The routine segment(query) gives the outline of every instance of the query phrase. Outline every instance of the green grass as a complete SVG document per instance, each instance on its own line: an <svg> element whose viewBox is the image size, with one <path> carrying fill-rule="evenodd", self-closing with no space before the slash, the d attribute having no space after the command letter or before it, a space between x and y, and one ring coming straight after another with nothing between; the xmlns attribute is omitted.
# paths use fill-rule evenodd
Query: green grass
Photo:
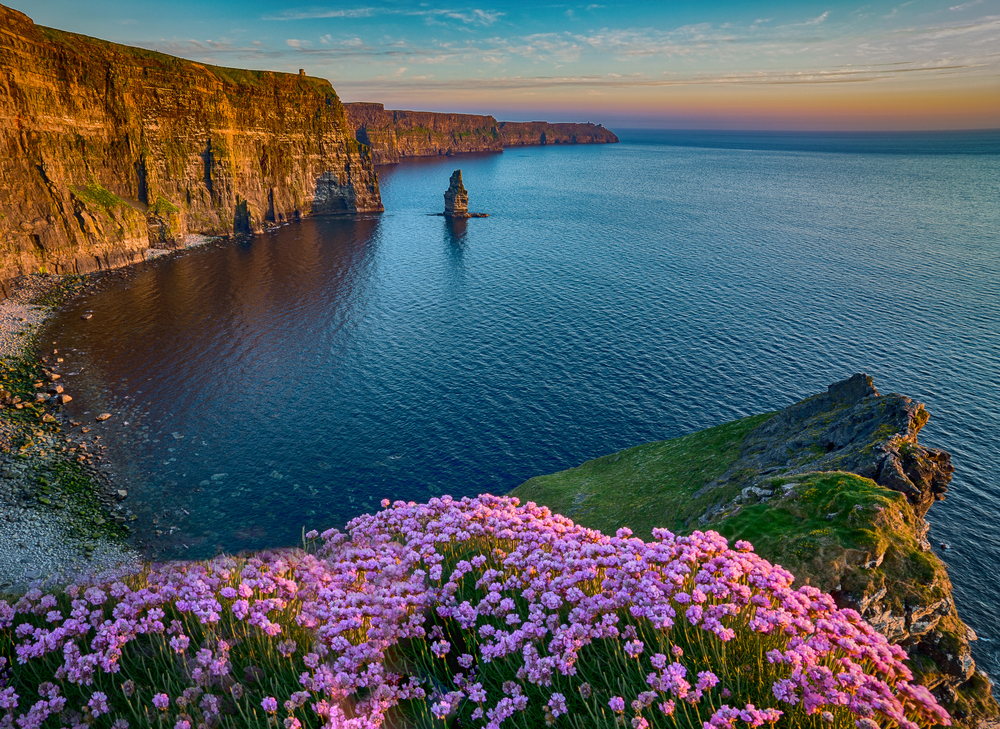
<svg viewBox="0 0 1000 729"><path fill-rule="evenodd" d="M157 197L153 204L150 206L149 210L152 214L163 216L179 212L180 208L175 205L168 200L161 196L157 196Z"/></svg>
<svg viewBox="0 0 1000 729"><path fill-rule="evenodd" d="M536 501L589 527L613 534L619 527L628 526L636 536L649 539L653 528L664 527L679 532L695 528L698 516L719 500L733 498L735 486L712 491L696 498L692 497L701 487L722 475L738 456L740 444L750 431L771 417L773 412L745 418L670 440L648 443L588 461L580 466L554 474L532 478L510 493L524 501Z"/></svg>
<svg viewBox="0 0 1000 729"><path fill-rule="evenodd" d="M128 206L127 202L95 181L85 186L78 186L74 187L74 192L77 197L84 202L94 204L104 208L109 211L117 207Z"/></svg>
<svg viewBox="0 0 1000 729"><path fill-rule="evenodd" d="M769 560L780 564L794 573L798 584L808 583L827 591L841 590L859 595L871 594L891 583L892 589L885 602L898 614L903 614L907 605L930 604L945 596L950 586L944 565L933 553L922 550L917 537L919 520L903 494L879 486L869 479L845 472L819 472L775 481L779 492L767 502L743 506L734 515L709 525L731 540L744 539L753 543L756 551ZM794 487L782 496L781 484ZM880 560L879 566L867 566Z"/></svg>

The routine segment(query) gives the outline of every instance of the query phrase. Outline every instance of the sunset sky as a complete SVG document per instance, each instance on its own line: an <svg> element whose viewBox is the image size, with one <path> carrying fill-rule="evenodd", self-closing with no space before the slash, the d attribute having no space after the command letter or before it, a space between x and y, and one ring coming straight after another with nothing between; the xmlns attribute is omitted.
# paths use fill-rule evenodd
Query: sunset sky
<svg viewBox="0 0 1000 729"><path fill-rule="evenodd" d="M23 0L5 0L38 23L219 65L306 73L330 79L344 101L381 101L389 108L486 113L508 120L592 121L611 126L756 129L947 129L1000 127L1000 0L913 0L909 2L817 1L743 3L710 0L637 3L551 4L543 2L399 2L392 0L338 0L308 4L251 0L204 3L191 0L138 3L133 0L42 0L31 5Z"/></svg>

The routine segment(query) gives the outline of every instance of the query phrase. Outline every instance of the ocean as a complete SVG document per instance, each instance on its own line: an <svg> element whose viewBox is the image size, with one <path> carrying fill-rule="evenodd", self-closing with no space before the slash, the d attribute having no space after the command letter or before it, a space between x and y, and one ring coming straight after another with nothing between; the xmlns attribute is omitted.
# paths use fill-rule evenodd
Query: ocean
<svg viewBox="0 0 1000 729"><path fill-rule="evenodd" d="M304 529L334 527L388 499L423 500L441 494L504 493L525 481L631 445L672 437L792 403L858 371L870 373L881 392L900 392L925 403L931 415L920 442L949 451L957 468L947 500L930 511L932 541L950 568L960 614L981 636L973 651L982 668L1000 677L1000 428L1000 132L893 134L798 134L623 130L619 145L524 148L498 154L420 159L380 169L384 215L307 219L260 235L150 263L128 278L64 307L47 331L64 360L71 418L115 413L100 429L110 462L152 555L162 559L295 544ZM472 210L491 217L457 222L439 217L450 173L461 167Z"/></svg>

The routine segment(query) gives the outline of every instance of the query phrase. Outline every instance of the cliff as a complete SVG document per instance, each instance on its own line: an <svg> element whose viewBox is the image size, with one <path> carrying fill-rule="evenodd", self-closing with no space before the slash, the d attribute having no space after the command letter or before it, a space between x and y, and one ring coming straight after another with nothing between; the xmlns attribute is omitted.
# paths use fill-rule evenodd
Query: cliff
<svg viewBox="0 0 1000 729"><path fill-rule="evenodd" d="M788 568L801 584L811 584L832 594L841 606L853 608L889 639L905 648L918 680L934 692L962 726L973 727L999 715L988 678L976 669L968 644L976 635L958 617L946 568L929 547L925 514L934 502L944 498L953 470L948 453L921 445L916 438L929 417L923 405L899 394L879 395L868 376L858 374L782 411L747 418L669 441L646 444L594 460L564 472L530 479L511 494L543 504L583 524L606 531L626 525L643 538L659 525L681 533L713 528L729 538L750 540L761 555Z"/></svg>
<svg viewBox="0 0 1000 729"><path fill-rule="evenodd" d="M191 234L222 234L259 231L266 223L312 214L381 211L382 205L371 159L364 155L347 126L343 106L328 81L305 76L220 68L39 26L22 14L0 5L0 281L31 272L86 272L144 259L146 249L177 247Z"/></svg>
<svg viewBox="0 0 1000 729"><path fill-rule="evenodd" d="M375 164L397 163L403 158L481 152L498 152L508 147L554 144L580 144L615 143L619 141L613 133L599 125L537 122L499 122L491 116L413 111L386 110L382 104L360 102L344 104L349 126L355 131L357 141L370 147Z"/></svg>

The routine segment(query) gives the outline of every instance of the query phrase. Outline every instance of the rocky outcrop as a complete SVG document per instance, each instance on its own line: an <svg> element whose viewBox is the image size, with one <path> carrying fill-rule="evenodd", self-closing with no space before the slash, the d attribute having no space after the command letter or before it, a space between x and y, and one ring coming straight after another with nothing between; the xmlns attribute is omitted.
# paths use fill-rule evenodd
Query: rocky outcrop
<svg viewBox="0 0 1000 729"><path fill-rule="evenodd" d="M396 110L386 110L382 104L359 102L344 104L349 125L354 129L357 141L371 148L371 154L376 164L395 163L406 157L449 155L476 152L499 152L505 147L553 144L614 143L619 141L613 133L597 124L550 124L546 122L499 122L491 116Z"/></svg>
<svg viewBox="0 0 1000 729"><path fill-rule="evenodd" d="M790 532L773 547L779 553L770 557L790 568L797 578L830 592L841 606L854 609L892 642L905 647L921 682L932 689L964 726L977 726L982 717L998 715L989 680L976 670L969 644L977 635L959 619L945 565L932 553L925 516L934 501L943 500L954 470L948 453L921 445L916 438L929 417L923 405L899 394L879 395L868 375L859 374L829 386L828 391L784 408L744 437L738 456L721 475L695 492L693 499L717 493L728 496L712 505L698 519L699 527L723 529L740 519L740 512L766 506L770 514L793 514L812 530L799 538ZM852 511L829 506L827 514L810 514L804 496L840 474L842 482L859 476L905 496L905 503L855 504ZM846 534L860 534L862 539L846 538Z"/></svg>
<svg viewBox="0 0 1000 729"><path fill-rule="evenodd" d="M667 441L648 443L604 456L559 473L535 477L513 491L513 495L545 505L588 526L608 532L625 525L644 538L659 526L683 534L699 529L716 530L731 540L747 539L761 556L790 570L799 585L808 584L830 593L842 607L853 608L891 641L905 649L917 680L937 695L961 727L996 729L1000 713L988 676L977 670L969 647L976 634L959 619L946 566L931 549L925 515L934 502L944 498L954 469L948 453L919 444L917 436L929 417L923 405L899 394L879 395L868 375L856 374L778 412L752 416Z"/></svg>
<svg viewBox="0 0 1000 729"><path fill-rule="evenodd" d="M28 272L88 272L144 259L146 249L177 247L191 234L227 234L257 231L268 223L317 213L349 213L382 210L376 174L346 124L343 106L328 81L305 76L214 67L35 25L23 14L0 5L0 281Z"/></svg>
<svg viewBox="0 0 1000 729"><path fill-rule="evenodd" d="M445 217L460 218L468 217L468 194L463 184L461 170L454 171L451 176L448 190L444 194L445 207L444 212Z"/></svg>
<svg viewBox="0 0 1000 729"><path fill-rule="evenodd" d="M880 396L868 375L856 374L849 379L830 385L827 391L785 408L750 433L743 442L739 457L722 476L703 487L696 496L752 475L748 488L760 488L776 475L787 476L816 471L845 471L871 479L881 486L903 493L921 520L935 500L943 500L954 470L948 453L920 445L916 437L929 418L923 405L899 394Z"/></svg>

